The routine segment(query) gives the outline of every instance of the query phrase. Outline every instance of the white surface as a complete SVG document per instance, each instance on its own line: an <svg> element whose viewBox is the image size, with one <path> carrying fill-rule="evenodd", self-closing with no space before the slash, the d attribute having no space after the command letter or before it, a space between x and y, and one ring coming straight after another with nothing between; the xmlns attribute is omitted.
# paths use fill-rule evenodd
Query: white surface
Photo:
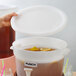
<svg viewBox="0 0 76 76"><path fill-rule="evenodd" d="M11 19L11 23L13 28L16 32L25 33L23 34L28 34L30 36L47 36L55 34L59 32L64 29L64 28L67 24L67 16L62 11L55 7L49 6L35 6L27 8L21 10L18 12L16 12L20 15L18 16L16 16Z"/></svg>
<svg viewBox="0 0 76 76"><path fill-rule="evenodd" d="M68 25L65 29L65 30L53 36L55 37L66 40L68 42L68 46L69 46L72 52L71 52L69 56L69 61L70 59L69 63L73 65L73 71L76 71L76 58L75 60L76 56L76 0L0 0L0 4L5 4L14 5L12 4L19 6L17 7L23 8L29 6L40 4L44 4L56 6L57 7L64 11L68 16L69 22L68 20ZM23 35L19 36L16 37L19 38L22 36L23 38Z"/></svg>

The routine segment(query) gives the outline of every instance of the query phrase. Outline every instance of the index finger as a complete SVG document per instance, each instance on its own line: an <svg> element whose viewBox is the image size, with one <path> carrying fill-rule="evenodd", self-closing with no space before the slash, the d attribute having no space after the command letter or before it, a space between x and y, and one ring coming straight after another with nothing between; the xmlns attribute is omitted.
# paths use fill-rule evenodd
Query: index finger
<svg viewBox="0 0 76 76"><path fill-rule="evenodd" d="M4 22L5 21L9 21L13 16L18 16L18 13L17 15L14 11L13 13L7 15L3 17Z"/></svg>

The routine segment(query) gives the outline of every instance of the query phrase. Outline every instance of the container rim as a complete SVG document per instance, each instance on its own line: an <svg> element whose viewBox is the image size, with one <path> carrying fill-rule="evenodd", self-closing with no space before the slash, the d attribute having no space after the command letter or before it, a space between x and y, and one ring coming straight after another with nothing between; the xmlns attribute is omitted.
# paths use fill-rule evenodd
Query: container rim
<svg viewBox="0 0 76 76"><path fill-rule="evenodd" d="M17 12L17 14L19 14L19 16L16 17L16 16L12 17L12 19L11 19L11 25L12 25L12 27L16 31L27 35L26 36L37 36L37 37L40 36L40 37L43 36L44 37L44 36L49 36L55 34L63 30L65 27L67 23L67 15L64 12L57 8L53 6L50 6L50 5L38 5L36 6L36 5L35 6L27 7L27 8L25 8ZM52 25L50 27L47 27L47 28L46 27L47 25L44 28L46 28L46 32L43 30L43 32L42 32L38 29L37 31L36 30L34 32L36 32L36 33L34 33L30 31L29 33L28 30L30 30L27 28L28 30L27 31L25 29L23 29L24 26L26 26L23 24L23 26L20 26L21 24L20 25L18 24L18 26L17 26L15 21L17 20L18 23L18 20L17 19L18 19L17 17L19 17L19 18L22 17L24 19L20 21L26 20L24 18L25 13L22 13L25 12L25 11L29 13L29 11L28 10L33 10L38 8L48 8L52 10L54 9L54 11L56 11L56 13L58 13L59 16L60 16L61 19L60 23L56 27L55 24L53 25L54 27L53 29L48 31L48 29L52 27ZM27 22L26 25L29 25L30 27L35 27L31 25L31 26ZM43 27L44 25L42 25L40 24L40 25L38 25L39 28L41 26ZM47 23L47 20L44 22ZM38 21L37 19L34 20ZM35 12L33 12L34 14ZM41 18L42 18L42 15ZM19 28L22 27L22 28ZM22 14L24 14L22 15ZM19 22L21 22L19 21ZM31 12L32 13L32 12ZM28 18L28 17L27 17ZM31 17L32 18L32 17ZM29 21L29 20L28 20ZM37 24L36 24L37 25ZM33 29L33 28L32 28ZM43 33L44 32L44 33Z"/></svg>

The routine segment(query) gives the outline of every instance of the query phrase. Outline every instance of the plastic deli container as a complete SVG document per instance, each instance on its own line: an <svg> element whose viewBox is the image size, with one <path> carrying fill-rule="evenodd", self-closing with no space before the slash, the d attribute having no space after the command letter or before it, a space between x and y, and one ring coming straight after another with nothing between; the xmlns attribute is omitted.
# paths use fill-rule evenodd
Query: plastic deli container
<svg viewBox="0 0 76 76"><path fill-rule="evenodd" d="M2 27L0 27L0 59L3 58L4 58L8 57L13 56L13 52L14 51L10 50L10 45L11 47L12 43L15 39L15 33L11 27L11 24L10 26L6 27L8 26ZM0 17L2 17L16 11L18 9L14 6L0 5Z"/></svg>
<svg viewBox="0 0 76 76"><path fill-rule="evenodd" d="M51 35L55 34L60 31L65 27L67 22L67 18L65 14L63 12L56 8L51 6L32 6L34 7L29 7L22 10L17 13L20 14L16 17L13 17L11 20L12 27L15 31L23 34L27 36L26 38L21 39L17 40L12 44L11 49L13 49L14 53L16 57L17 73L18 76L62 76L62 72L64 60L64 58L69 52L69 50L67 46L67 43L63 40L51 37L48 36ZM23 49L25 49L33 47L33 46L42 47L50 48L54 48L56 50L52 51L28 51Z"/></svg>
<svg viewBox="0 0 76 76"><path fill-rule="evenodd" d="M4 64L5 66L5 70L4 68L5 73L3 73L3 76L11 76L15 76L16 71L16 67L15 56L14 55L6 58L1 58L0 61L0 76L1 76L3 70ZM3 64L3 62L4 62L4 63ZM4 75L4 74L5 74L6 75Z"/></svg>

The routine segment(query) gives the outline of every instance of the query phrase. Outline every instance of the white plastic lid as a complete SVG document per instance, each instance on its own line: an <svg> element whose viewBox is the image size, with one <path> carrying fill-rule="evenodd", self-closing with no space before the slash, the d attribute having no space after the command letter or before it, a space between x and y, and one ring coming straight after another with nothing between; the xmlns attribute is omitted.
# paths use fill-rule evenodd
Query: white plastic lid
<svg viewBox="0 0 76 76"><path fill-rule="evenodd" d="M60 10L54 7L50 6L46 6L42 5L44 6L35 6L27 8L24 9L18 12L19 15L16 17L16 16L11 19L12 28L16 31L22 33L23 33L29 36L46 36L54 34L60 31L66 26L67 20L67 16L64 14L66 13L64 13Z"/></svg>

